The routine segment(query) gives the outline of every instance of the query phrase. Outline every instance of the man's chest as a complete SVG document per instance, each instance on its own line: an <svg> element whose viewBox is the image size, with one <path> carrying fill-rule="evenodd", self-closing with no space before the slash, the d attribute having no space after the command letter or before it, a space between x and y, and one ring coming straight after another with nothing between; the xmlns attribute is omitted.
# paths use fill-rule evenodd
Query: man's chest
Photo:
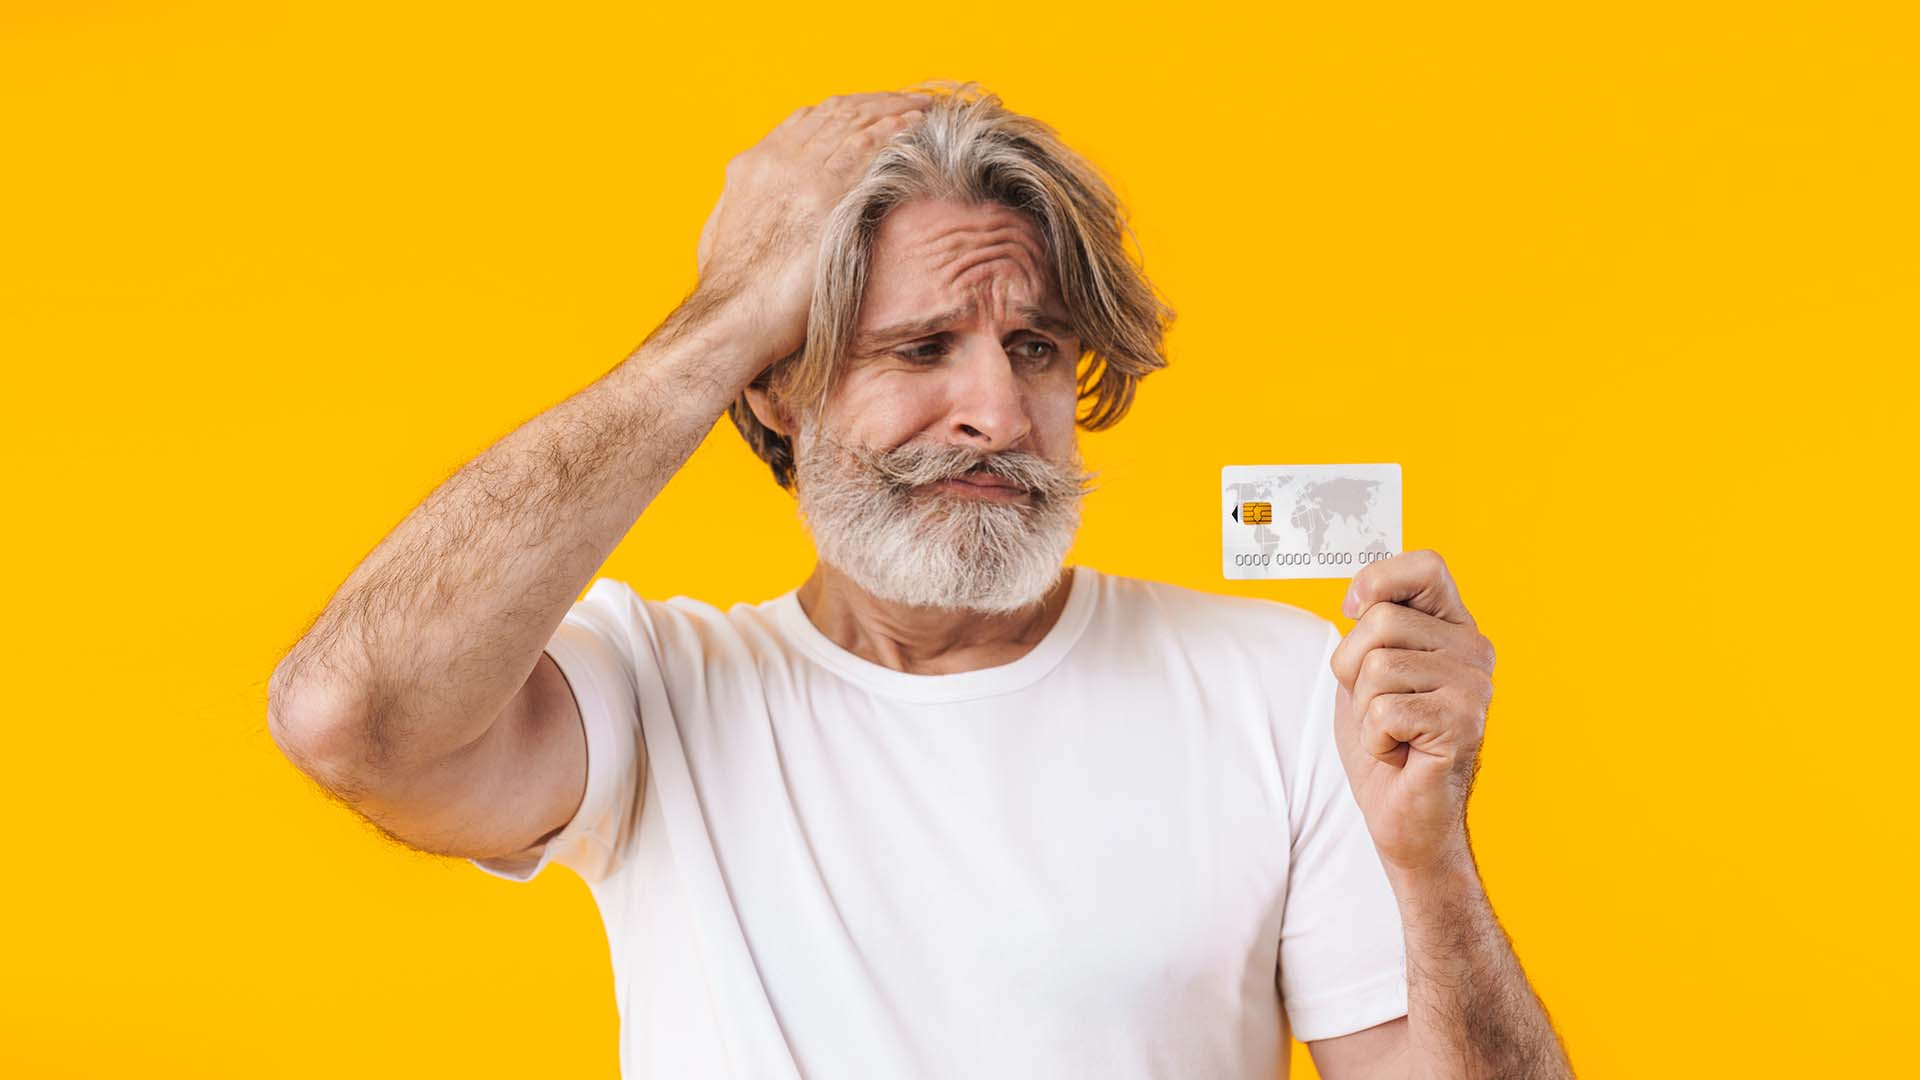
<svg viewBox="0 0 1920 1080"><path fill-rule="evenodd" d="M763 822L720 811L723 864L738 869L736 904L770 964L798 972L822 948L849 950L883 998L906 993L964 1013L986 1010L1008 1019L1059 1009L1113 1018L1192 1008L1236 1009L1249 992L1270 998L1288 854L1285 795L1262 718L1202 715L1193 700L1142 691L1124 707L1076 708L1045 701L902 712L846 710L834 715L770 716L773 768L751 795ZM709 787L720 798L741 794L731 779ZM808 909L831 924L806 927Z"/></svg>

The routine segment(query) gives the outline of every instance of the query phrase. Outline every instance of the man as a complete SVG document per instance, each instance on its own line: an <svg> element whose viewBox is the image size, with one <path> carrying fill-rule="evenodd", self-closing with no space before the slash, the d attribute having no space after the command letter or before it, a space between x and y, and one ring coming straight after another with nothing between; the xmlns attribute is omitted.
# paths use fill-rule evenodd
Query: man
<svg viewBox="0 0 1920 1080"><path fill-rule="evenodd" d="M1296 607L1063 567L1088 480L1075 431L1117 422L1140 379L1159 367L1167 310L1123 253L1121 213L1105 183L1046 128L971 87L845 96L797 111L727 167L725 189L699 242L700 285L624 363L500 441L435 490L354 572L273 674L270 713L275 740L302 769L396 840L520 881L559 861L589 882L611 938L625 1075L781 1077L1269 1077L1284 1073L1291 1030L1327 1077L1570 1076L1566 1058L1481 892L1463 824L1494 661L1438 555L1412 551L1364 568L1347 600L1352 634ZM761 605L652 600L594 573L723 411L797 498L820 559L803 585Z"/></svg>

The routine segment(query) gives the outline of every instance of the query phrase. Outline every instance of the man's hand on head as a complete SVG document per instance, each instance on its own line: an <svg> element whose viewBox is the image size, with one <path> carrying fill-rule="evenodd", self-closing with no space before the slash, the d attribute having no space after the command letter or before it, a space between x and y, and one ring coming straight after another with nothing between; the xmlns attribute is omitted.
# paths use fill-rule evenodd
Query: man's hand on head
<svg viewBox="0 0 1920 1080"><path fill-rule="evenodd" d="M703 228L696 250L701 290L716 289L745 303L765 336L768 361L792 353L804 343L822 229L828 213L855 184L886 140L922 117L931 95L878 92L832 96L817 105L798 108L755 145L730 159L725 168L725 185Z"/></svg>

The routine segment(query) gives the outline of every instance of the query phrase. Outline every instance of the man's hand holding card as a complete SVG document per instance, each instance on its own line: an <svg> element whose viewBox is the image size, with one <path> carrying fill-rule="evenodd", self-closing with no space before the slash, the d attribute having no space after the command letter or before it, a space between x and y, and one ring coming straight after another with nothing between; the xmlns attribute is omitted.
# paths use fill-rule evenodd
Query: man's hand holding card
<svg viewBox="0 0 1920 1080"><path fill-rule="evenodd" d="M1230 579L1353 577L1343 612L1358 621L1329 659L1336 678L1335 740L1358 804L1386 868L1397 877L1444 874L1472 864L1464 819L1492 695L1493 647L1466 608L1444 560L1433 550L1401 551L1401 474L1396 464L1228 466L1222 469L1224 573Z"/></svg>
<svg viewBox="0 0 1920 1080"><path fill-rule="evenodd" d="M1354 579L1343 610L1359 620L1332 654L1330 665L1336 677L1335 739L1356 798L1387 869L1410 875L1441 873L1472 863L1467 841L1465 815L1493 690L1494 648L1468 613L1441 555L1423 548L1364 566Z"/></svg>

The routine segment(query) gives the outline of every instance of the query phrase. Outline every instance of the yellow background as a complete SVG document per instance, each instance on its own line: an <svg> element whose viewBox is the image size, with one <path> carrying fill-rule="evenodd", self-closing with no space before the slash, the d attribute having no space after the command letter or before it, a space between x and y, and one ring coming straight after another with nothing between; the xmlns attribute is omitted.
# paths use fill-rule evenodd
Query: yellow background
<svg viewBox="0 0 1920 1080"><path fill-rule="evenodd" d="M8 385L7 721L0 800L8 837L0 1074L33 1076L614 1076L616 1022L606 947L589 892L566 871L523 887L385 844L280 759L264 728L264 682L275 660L357 561L452 468L620 360L693 284L693 246L728 159L801 103L933 77L978 79L1093 158L1131 209L1149 273L1179 312L1170 355L1122 425L1083 444L1102 478L1073 559L1115 572L1288 601L1337 619L1342 582L1226 583L1218 572L1217 469L1225 463L1400 461L1408 545L1441 551L1501 658L1472 827L1493 902L1584 1077L1887 1076L1911 1067L1895 1041L1920 995L1913 933L1911 447L1920 290L1914 19L1898 4L1539 5L1048 6L447 5L9 2L0 18L0 339ZM652 596L759 601L799 581L811 557L788 498L722 424L604 567Z"/></svg>

